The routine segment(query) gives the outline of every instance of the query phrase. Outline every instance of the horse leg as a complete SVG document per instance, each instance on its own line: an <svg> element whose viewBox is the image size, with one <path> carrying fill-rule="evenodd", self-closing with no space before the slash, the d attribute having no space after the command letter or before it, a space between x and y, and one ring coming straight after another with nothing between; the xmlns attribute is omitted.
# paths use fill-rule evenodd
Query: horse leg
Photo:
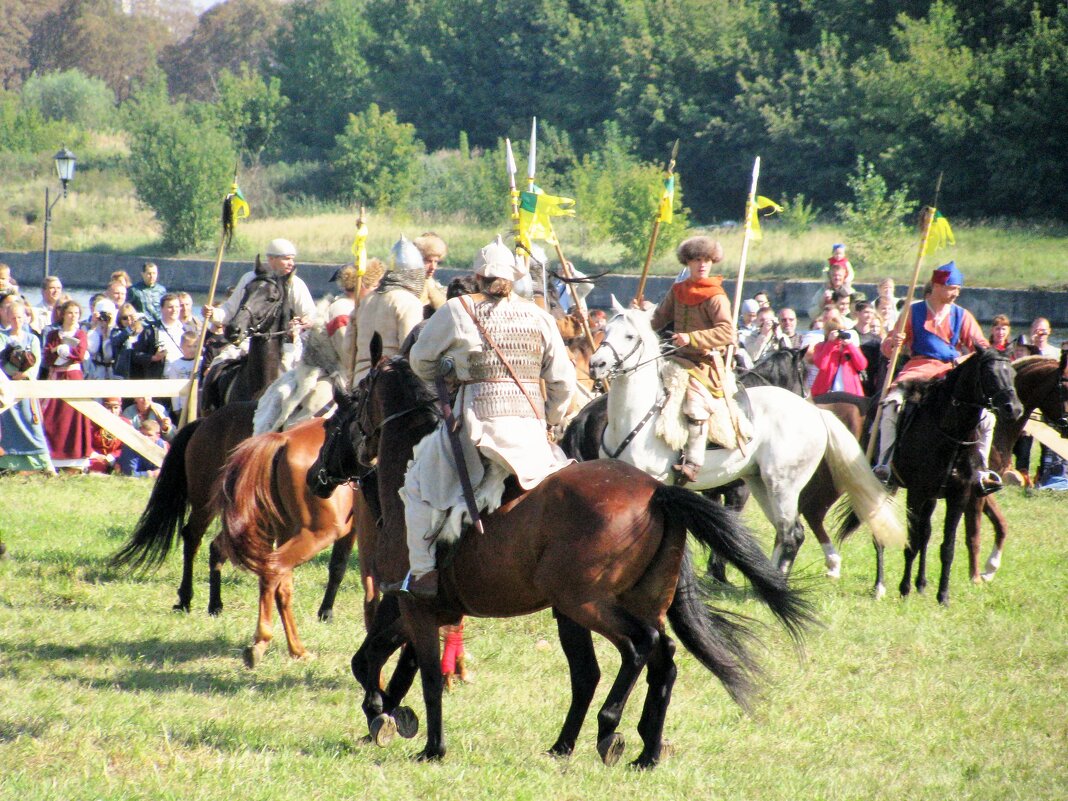
<svg viewBox="0 0 1068 801"><path fill-rule="evenodd" d="M904 570L899 589L901 596L906 597L910 594L911 588L912 567L917 555L926 550L925 526L929 538L930 518L935 503L934 499L918 498L915 493L909 492L906 504L908 520L908 543L904 550ZM918 590L921 585L918 578L917 585Z"/></svg>
<svg viewBox="0 0 1068 801"><path fill-rule="evenodd" d="M195 558L201 544L207 525L199 526L199 518L194 511L190 518L182 528L181 533L183 544L183 559L182 576L178 591L178 601L172 608L176 611L190 612L193 593L193 574Z"/></svg>
<svg viewBox="0 0 1068 801"><path fill-rule="evenodd" d="M273 636L273 624L274 602L280 579L277 575L262 575L259 579L259 615L252 645L247 647L244 652L244 659L246 666L251 669L256 667L261 662Z"/></svg>
<svg viewBox="0 0 1068 801"><path fill-rule="evenodd" d="M917 572L915 585L917 592L921 594L925 592L927 585L927 555L932 532L932 518L937 501L932 498L929 503L924 505L925 515L921 517L919 529L920 537L920 546L918 556Z"/></svg>
<svg viewBox="0 0 1068 801"><path fill-rule="evenodd" d="M749 478L746 482L765 515L776 529L776 545L771 558L772 563L784 573L788 573L804 540L804 529L799 518L797 506L798 499L796 494L792 496L788 488L767 485L762 478Z"/></svg>
<svg viewBox="0 0 1068 801"><path fill-rule="evenodd" d="M412 646L419 669L426 712L427 741L425 747L417 756L418 761L440 760L444 757L446 750L443 726L442 703L444 680L440 668L440 647L438 629L434 614L421 603L413 601L402 601L406 606L405 615L412 638Z"/></svg>
<svg viewBox="0 0 1068 801"><path fill-rule="evenodd" d="M876 579L873 591L874 599L879 600L886 595L885 577L884 571L885 565L885 548L877 542L873 540L876 556Z"/></svg>
<svg viewBox="0 0 1068 801"><path fill-rule="evenodd" d="M560 734L548 753L553 756L569 756L573 750L600 678L600 673L590 630L579 625L558 610L554 610L561 645L568 663L571 688L571 703Z"/></svg>
<svg viewBox="0 0 1068 801"><path fill-rule="evenodd" d="M982 580L988 582L992 580L1000 566L1005 540L1007 536L1007 521L999 506L993 497L987 497L985 501L984 512L995 528L995 542L990 555L986 563L984 571L981 575Z"/></svg>
<svg viewBox="0 0 1068 801"><path fill-rule="evenodd" d="M333 609L337 592L345 575L356 538L355 530L334 542L328 570L328 581L322 602L318 611L318 619L323 622L331 622L333 615Z"/></svg>
<svg viewBox="0 0 1068 801"><path fill-rule="evenodd" d="M643 749L638 758L632 763L632 767L643 769L654 767L659 763L663 744L663 729L674 683L677 675L677 669L674 661L675 643L665 632L661 632L656 646L653 650L648 663L647 678L648 690L638 729L643 742Z"/></svg>
<svg viewBox="0 0 1068 801"><path fill-rule="evenodd" d="M956 533L963 511L962 498L958 495L954 497L947 497L945 518L943 532L943 539L940 550L941 568L937 598L939 603L944 606L949 606L949 588L952 562L954 557Z"/></svg>
<svg viewBox="0 0 1068 801"><path fill-rule="evenodd" d="M281 579L275 592L276 602L286 638L290 656L295 659L310 659L315 657L305 649L299 637L292 609L293 587L293 578L292 573L288 571Z"/></svg>
<svg viewBox="0 0 1068 801"><path fill-rule="evenodd" d="M981 543L982 510L985 505L985 499L974 492L970 492L964 510L965 541L968 553L969 563L969 574L973 584L981 583L979 563Z"/></svg>
<svg viewBox="0 0 1068 801"><path fill-rule="evenodd" d="M216 539L213 539L209 546L209 598L208 613L212 616L217 616L222 613L223 605L221 597L221 577L222 567L226 560L221 551Z"/></svg>
<svg viewBox="0 0 1068 801"><path fill-rule="evenodd" d="M834 487L828 467L822 461L818 471L802 491L799 497L799 511L817 538L825 555L826 576L833 579L841 578L841 557L837 551L824 525L827 513L841 495Z"/></svg>

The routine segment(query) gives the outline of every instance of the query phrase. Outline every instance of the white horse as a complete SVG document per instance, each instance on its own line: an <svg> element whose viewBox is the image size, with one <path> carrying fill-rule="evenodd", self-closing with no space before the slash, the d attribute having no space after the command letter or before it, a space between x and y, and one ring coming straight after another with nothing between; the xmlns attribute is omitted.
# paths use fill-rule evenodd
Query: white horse
<svg viewBox="0 0 1068 801"><path fill-rule="evenodd" d="M753 412L754 437L743 449L708 449L705 463L691 489L698 490L718 487L741 477L776 530L776 543L772 558L784 572L789 569L805 536L798 512L798 496L824 458L828 463L835 487L846 496L860 519L869 526L877 543L900 547L906 539L893 499L873 475L864 453L852 434L834 415L777 386L747 389ZM590 373L596 378L612 376L608 402L608 421L601 443L602 455L622 459L662 481L671 480L678 453L656 434L657 406L665 395L659 373L664 360L648 312L624 309L613 299L615 315L606 327L604 339L590 363Z"/></svg>

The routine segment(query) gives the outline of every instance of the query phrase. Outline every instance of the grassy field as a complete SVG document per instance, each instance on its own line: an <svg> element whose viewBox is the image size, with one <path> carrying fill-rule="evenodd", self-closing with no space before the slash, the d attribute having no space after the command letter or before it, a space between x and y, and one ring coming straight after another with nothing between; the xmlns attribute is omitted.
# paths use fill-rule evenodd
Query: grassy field
<svg viewBox="0 0 1068 801"><path fill-rule="evenodd" d="M278 642L255 674L243 668L239 654L253 631L256 596L252 578L230 570L224 583L225 613L218 620L206 616L205 568L198 564L197 598L191 616L171 613L178 573L177 555L156 575L131 579L110 570L105 559L120 545L149 494L146 481L82 478L1 480L0 529L10 552L0 571L0 799L331 799L335 798L592 799L698 798L733 799L1063 799L1067 796L1068 616L1065 605L1068 545L1063 533L1064 498L1005 492L999 496L1014 525L1001 572L992 584L974 587L967 582L965 556L958 550L949 609L939 608L931 596L871 601L872 556L864 537L845 545L843 578L835 585L821 577L819 551L811 542L802 550L796 575L809 585L824 628L811 631L804 661L774 629L764 629L767 690L751 718L732 705L713 677L680 648L679 677L665 732L677 752L654 773L604 768L595 754L592 714L573 759L555 762L542 754L555 737L567 703L566 669L548 613L507 621L469 621L467 637L477 681L446 696L445 707L449 754L443 764L423 765L410 761L423 739L396 742L386 751L359 743L366 730L347 662L360 639L359 599L352 573L340 593L334 624L324 626L313 619L326 577L325 555L297 572L297 623L316 661L293 663ZM640 682L623 721L630 760L638 753L636 726L645 687ZM599 644L604 678L595 704L600 704L617 663L614 651ZM734 597L723 604L761 618L753 603ZM765 541L771 532L761 518L746 517ZM891 578L900 577L900 554L891 554ZM411 701L422 715L418 688Z"/></svg>
<svg viewBox="0 0 1068 801"><path fill-rule="evenodd" d="M152 213L139 204L122 166L126 148L120 137L102 137L78 173L69 195L54 210L51 247L55 250L91 251L148 255L178 255L213 259L214 245L193 253L167 254L160 245L160 228ZM1068 231L1064 226L1017 223L974 223L953 219L958 244L937 257L955 258L967 273L969 285L1068 290ZM348 262L354 231L354 212L316 202L299 215L266 217L256 203L255 188L259 180L253 172L243 184L253 206L253 218L241 225L228 256L237 259L250 259L271 239L282 234L298 245L301 260L328 263ZM4 207L0 208L0 250L31 251L43 248L43 198L46 185L57 191L50 163L0 158L0 181L5 187ZM849 240L840 227L822 223L801 234L789 235L774 218L764 223L765 237L751 248L748 273L753 278L819 278L832 243ZM370 213L369 252L383 257L401 232L412 238L427 230L435 230L450 243L452 265L469 265L478 249L493 237L497 228L396 212ZM587 271L639 272L642 264L625 262L618 246L589 239L582 231L580 208L577 221L560 221L559 232L567 257ZM901 236L896 244L898 256L893 269L870 268L854 257L860 282L874 282L889 276L904 284L911 278L916 249L916 237ZM725 246L727 275L735 274L740 255L742 231L736 227L709 229ZM654 264L654 272L673 273L678 267L671 254L666 254Z"/></svg>

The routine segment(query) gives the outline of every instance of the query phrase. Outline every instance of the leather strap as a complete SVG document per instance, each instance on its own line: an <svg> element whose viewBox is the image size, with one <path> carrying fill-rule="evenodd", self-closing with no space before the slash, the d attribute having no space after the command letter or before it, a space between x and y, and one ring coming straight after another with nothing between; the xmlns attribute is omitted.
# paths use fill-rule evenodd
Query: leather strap
<svg viewBox="0 0 1068 801"><path fill-rule="evenodd" d="M544 410L540 411L518 377L510 364L498 347L495 342L477 318L472 309L468 306L464 297L460 295L459 300L460 304L471 318L480 334L490 346L501 362L530 405L535 414L536 418L540 419L544 418Z"/></svg>

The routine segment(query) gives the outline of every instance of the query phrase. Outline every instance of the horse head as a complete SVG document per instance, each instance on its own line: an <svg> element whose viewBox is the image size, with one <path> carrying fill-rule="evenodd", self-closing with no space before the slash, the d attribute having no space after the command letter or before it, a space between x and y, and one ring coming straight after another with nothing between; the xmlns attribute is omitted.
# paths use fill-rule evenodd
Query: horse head
<svg viewBox="0 0 1068 801"><path fill-rule="evenodd" d="M737 370L738 381L748 388L764 385L777 386L788 390L802 397L807 397L805 382L807 365L804 359L809 347L805 346L797 349L785 348L766 354L749 370Z"/></svg>
<svg viewBox="0 0 1068 801"><path fill-rule="evenodd" d="M597 380L616 374L632 372L659 353L659 343L651 325L649 313L638 309L626 309L612 296L612 306L614 315L605 327L603 340L591 359L589 370L591 377Z"/></svg>
<svg viewBox="0 0 1068 801"><path fill-rule="evenodd" d="M1016 375L1017 392L1026 409L1036 409L1042 413L1045 423L1056 430L1062 438L1068 438L1068 375L1065 370L1068 366L1068 350L1062 350L1059 361L1041 356L1028 356L1015 361L1013 365Z"/></svg>
<svg viewBox="0 0 1068 801"><path fill-rule="evenodd" d="M328 498L339 485L355 479L365 471L357 457L358 446L353 448L353 443L363 443L354 419L360 407L356 392L351 395L339 386L335 385L333 395L337 409L334 415L325 421L324 429L325 438L315 461L308 470L306 481L308 488L319 498Z"/></svg>
<svg viewBox="0 0 1068 801"><path fill-rule="evenodd" d="M257 255L255 277L246 285L240 306L235 314L225 327L225 335L228 341L237 346L246 336L262 336L275 332L282 333L288 320L283 320L288 276L281 276L263 267Z"/></svg>
<svg viewBox="0 0 1068 801"><path fill-rule="evenodd" d="M1015 373L1010 359L993 348L979 348L972 358L976 360L977 384L978 397L974 398L973 402L990 409L999 417L1008 420L1016 419L1022 416L1024 409L1015 391Z"/></svg>

